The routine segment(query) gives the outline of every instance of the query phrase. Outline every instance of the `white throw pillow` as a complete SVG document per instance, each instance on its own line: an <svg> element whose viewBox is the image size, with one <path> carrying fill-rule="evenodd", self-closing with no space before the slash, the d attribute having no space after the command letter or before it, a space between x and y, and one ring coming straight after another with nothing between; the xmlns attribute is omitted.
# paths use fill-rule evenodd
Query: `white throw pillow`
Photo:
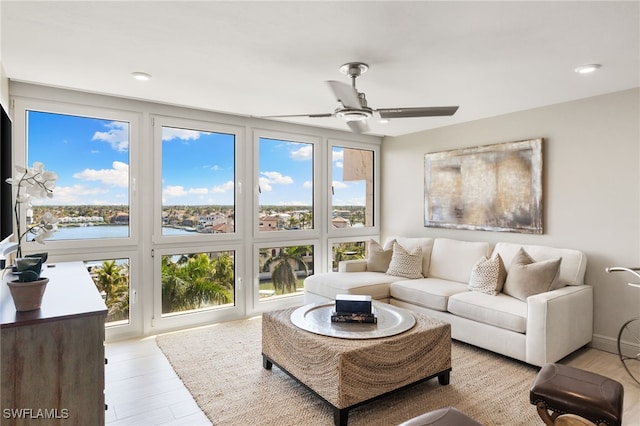
<svg viewBox="0 0 640 426"><path fill-rule="evenodd" d="M503 291L506 294L524 301L530 296L555 289L554 285L558 277L561 262L561 258L547 260L536 262L525 250L521 248L513 259L509 268Z"/></svg>
<svg viewBox="0 0 640 426"><path fill-rule="evenodd" d="M504 284L507 273L503 260L499 254L495 254L491 259L487 259L484 255L473 267L471 273L469 284L469 290L483 293L491 295L496 295L501 292Z"/></svg>
<svg viewBox="0 0 640 426"><path fill-rule="evenodd" d="M367 271L378 272L385 272L388 270L391 260L393 252L393 249L391 248L385 250L376 240L371 239L368 246L367 267Z"/></svg>
<svg viewBox="0 0 640 426"><path fill-rule="evenodd" d="M393 252L390 264L386 273L390 275L413 279L423 278L422 271L422 251L421 247L416 247L409 253L406 249L396 242L393 243Z"/></svg>

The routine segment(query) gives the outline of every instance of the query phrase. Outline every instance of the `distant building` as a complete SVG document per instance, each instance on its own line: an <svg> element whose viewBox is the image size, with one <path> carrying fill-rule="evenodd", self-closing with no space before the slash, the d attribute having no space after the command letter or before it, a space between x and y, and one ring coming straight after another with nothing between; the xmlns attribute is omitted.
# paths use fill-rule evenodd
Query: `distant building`
<svg viewBox="0 0 640 426"><path fill-rule="evenodd" d="M345 228L350 227L350 221L340 216L339 216L332 218L332 224L334 228Z"/></svg>
<svg viewBox="0 0 640 426"><path fill-rule="evenodd" d="M128 225L129 223L129 214L125 213L118 213L114 216L110 218L110 223L115 224Z"/></svg>

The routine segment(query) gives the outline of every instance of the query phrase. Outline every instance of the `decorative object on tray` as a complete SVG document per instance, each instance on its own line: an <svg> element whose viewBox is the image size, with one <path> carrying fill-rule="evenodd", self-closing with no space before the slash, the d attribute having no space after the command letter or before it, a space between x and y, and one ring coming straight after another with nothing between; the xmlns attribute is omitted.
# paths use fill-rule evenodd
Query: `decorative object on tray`
<svg viewBox="0 0 640 426"><path fill-rule="evenodd" d="M332 312L331 318L331 322L354 323L365 323L376 324L377 320L375 313L372 307L372 299L370 295L361 295L337 294L335 302L335 311Z"/></svg>
<svg viewBox="0 0 640 426"><path fill-rule="evenodd" d="M40 308L48 280L50 279L41 277L43 259L46 260L46 253L35 256L16 259L16 267L14 274L18 276L18 280L8 281L8 285L17 311L28 311L35 310Z"/></svg>
<svg viewBox="0 0 640 426"><path fill-rule="evenodd" d="M22 226L21 206L24 205L25 209L30 209L32 206L32 198L52 198L56 180L58 179L57 174L53 172L44 170L44 164L40 162L34 162L32 169L19 166L15 167L17 173L15 177L6 179L6 182L17 187L14 208L14 215L16 223L17 241L17 257L22 257L22 243L27 234L34 234L34 241L41 244L55 232L58 219L50 212L45 212L40 223L27 225L23 231Z"/></svg>

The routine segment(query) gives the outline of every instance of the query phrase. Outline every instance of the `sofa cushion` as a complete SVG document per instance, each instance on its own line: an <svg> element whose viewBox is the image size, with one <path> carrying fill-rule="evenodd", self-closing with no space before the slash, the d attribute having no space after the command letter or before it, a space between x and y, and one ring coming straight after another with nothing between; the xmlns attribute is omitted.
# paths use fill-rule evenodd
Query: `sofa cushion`
<svg viewBox="0 0 640 426"><path fill-rule="evenodd" d="M494 296L482 293L470 291L453 295L449 298L448 311L452 314L478 322L487 324L520 333L526 333L527 317L527 303L518 299L502 294Z"/></svg>
<svg viewBox="0 0 640 426"><path fill-rule="evenodd" d="M397 241L401 246L410 251L417 247L421 248L423 256L422 261L422 275L426 277L428 274L430 266L430 262L434 240L433 238L425 237L389 237L386 241L384 247L392 247L393 241Z"/></svg>
<svg viewBox="0 0 640 426"><path fill-rule="evenodd" d="M368 247L367 264L366 270L372 272L386 272L389 267L393 251L392 245L385 249L376 241L372 239L369 243Z"/></svg>
<svg viewBox="0 0 640 426"><path fill-rule="evenodd" d="M454 240L442 238L437 238L434 242L431 257L430 267L428 277L439 278L467 284L469 281L472 268L476 262L484 256L489 257L490 245L486 242L470 242Z"/></svg>
<svg viewBox="0 0 640 426"><path fill-rule="evenodd" d="M538 261L553 259L562 258L557 285L561 286L568 285L583 285L587 262L586 256L583 252L572 249L557 248L537 245L523 245L515 243L499 242L494 246L493 254L498 253L500 254L508 270L513 259L518 252L522 247L530 256Z"/></svg>
<svg viewBox="0 0 640 426"><path fill-rule="evenodd" d="M330 273L315 274L305 278L304 283L305 292L310 292L331 299L335 299L336 294L347 294L370 295L374 299L384 299L389 297L389 284L402 278L392 276L377 272L328 272Z"/></svg>
<svg viewBox="0 0 640 426"><path fill-rule="evenodd" d="M551 259L536 262L522 247L512 260L503 290L505 294L512 296L524 301L527 297L557 288L554 284L558 275L561 262L561 258Z"/></svg>
<svg viewBox="0 0 640 426"><path fill-rule="evenodd" d="M413 304L435 310L446 311L450 296L464 292L468 292L468 288L466 284L435 278L424 278L421 279L398 281L391 283L390 288L390 294L393 298Z"/></svg>
<svg viewBox="0 0 640 426"><path fill-rule="evenodd" d="M495 295L501 292L506 278L506 269L501 257L499 254L495 254L490 260L483 256L474 266L473 266L469 283L469 290L476 291L491 295Z"/></svg>
<svg viewBox="0 0 640 426"><path fill-rule="evenodd" d="M423 258L421 247L415 247L409 252L397 242L394 242L393 247L393 252L389 266L386 272L389 276L390 275L412 279L422 278L422 256Z"/></svg>

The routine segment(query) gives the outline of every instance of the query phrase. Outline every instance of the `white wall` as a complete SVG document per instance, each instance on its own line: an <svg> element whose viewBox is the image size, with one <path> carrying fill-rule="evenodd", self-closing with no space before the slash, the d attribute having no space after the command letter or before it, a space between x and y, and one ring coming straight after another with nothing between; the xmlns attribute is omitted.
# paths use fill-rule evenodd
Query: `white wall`
<svg viewBox="0 0 640 426"><path fill-rule="evenodd" d="M586 282L595 288L593 346L615 352L615 342L619 328L628 318L640 315L640 290L626 285L635 278L627 273L606 274L606 266L640 266L640 88L615 93L431 130L404 136L384 138L382 149L381 195L382 199L381 230L383 239L392 235L445 237L466 240L509 241L572 248L584 251L588 258ZM544 137L543 235L424 228L424 153Z"/></svg>

